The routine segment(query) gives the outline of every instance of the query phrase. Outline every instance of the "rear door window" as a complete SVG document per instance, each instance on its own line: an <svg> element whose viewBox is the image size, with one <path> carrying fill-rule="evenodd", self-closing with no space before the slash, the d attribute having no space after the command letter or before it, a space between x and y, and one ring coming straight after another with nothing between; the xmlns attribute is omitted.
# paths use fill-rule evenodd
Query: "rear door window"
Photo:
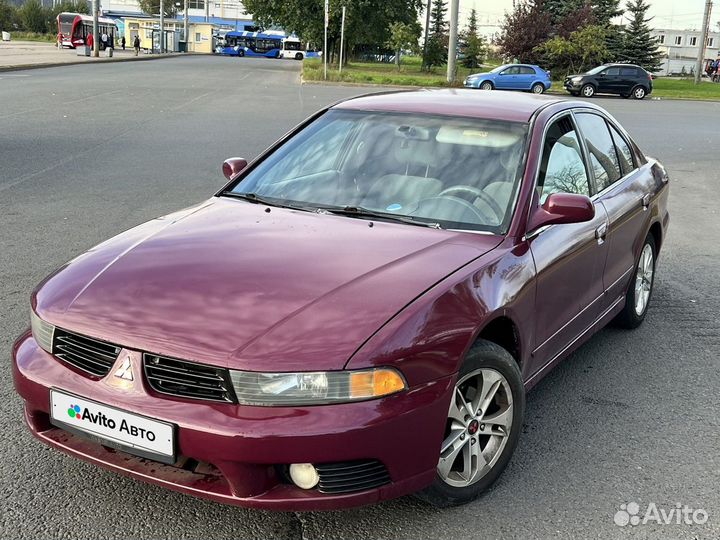
<svg viewBox="0 0 720 540"><path fill-rule="evenodd" d="M534 75L536 71L532 68L527 66L523 66L519 68L520 72L520 74L525 75Z"/></svg>
<svg viewBox="0 0 720 540"><path fill-rule="evenodd" d="M616 149L623 175L624 176L628 174L636 168L632 152L628 144L619 132L610 122L608 124Z"/></svg>
<svg viewBox="0 0 720 540"><path fill-rule="evenodd" d="M630 77L637 77L638 75L638 70L635 68L623 67L625 68L620 68L620 74L621 76Z"/></svg>

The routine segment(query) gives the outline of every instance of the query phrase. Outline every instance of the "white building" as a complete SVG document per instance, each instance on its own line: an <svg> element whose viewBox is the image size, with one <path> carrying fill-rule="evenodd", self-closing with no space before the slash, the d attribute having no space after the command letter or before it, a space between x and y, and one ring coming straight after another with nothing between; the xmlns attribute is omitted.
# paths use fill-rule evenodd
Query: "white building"
<svg viewBox="0 0 720 540"><path fill-rule="evenodd" d="M690 74L694 70L701 39L701 30L686 30L656 29L651 33L659 40L659 48L665 54L661 69L656 73L664 75L679 74L684 72ZM705 60L715 60L720 54L720 32L709 32L704 55Z"/></svg>

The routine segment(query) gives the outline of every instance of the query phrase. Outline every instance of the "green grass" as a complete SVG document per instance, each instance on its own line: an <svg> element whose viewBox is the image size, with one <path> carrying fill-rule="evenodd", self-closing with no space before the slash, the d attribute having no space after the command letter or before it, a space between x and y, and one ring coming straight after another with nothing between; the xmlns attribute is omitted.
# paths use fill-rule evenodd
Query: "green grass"
<svg viewBox="0 0 720 540"><path fill-rule="evenodd" d="M352 62L343 67L342 73L338 73L338 65L328 65L328 81L333 82L372 84L394 86L448 86L445 67L437 67L428 72L421 70L421 59L417 57L404 57L399 72L395 64L360 62ZM310 59L303 62L303 80L323 81L323 65L320 59ZM459 66L454 86L461 86L463 80L468 74L481 71L488 68L480 68L470 69Z"/></svg>
<svg viewBox="0 0 720 540"><path fill-rule="evenodd" d="M56 34L50 33L43 33L15 31L10 32L11 36L11 41L23 41L46 42L54 43L57 37Z"/></svg>
<svg viewBox="0 0 720 540"><path fill-rule="evenodd" d="M720 100L720 83L712 83L705 79L699 85L695 85L692 78L682 79L656 78L653 82L653 90L652 97L679 99L706 100Z"/></svg>
<svg viewBox="0 0 720 540"><path fill-rule="evenodd" d="M387 86L413 86L436 87L447 86L445 67L437 67L429 72L421 71L421 59L417 57L404 57L399 72L394 64L362 62L352 62L339 73L337 65L328 65L328 82L371 84ZM654 80L652 97L671 99L710 100L720 100L720 84L713 84L706 80L699 85L694 85L692 78L674 79L660 77ZM318 59L310 59L303 62L303 79L310 81L323 81L323 68L322 61ZM470 69L459 66L456 80L453 86L461 86L464 78L469 74L490 69L489 67ZM552 93L567 95L562 86L562 81L553 81Z"/></svg>

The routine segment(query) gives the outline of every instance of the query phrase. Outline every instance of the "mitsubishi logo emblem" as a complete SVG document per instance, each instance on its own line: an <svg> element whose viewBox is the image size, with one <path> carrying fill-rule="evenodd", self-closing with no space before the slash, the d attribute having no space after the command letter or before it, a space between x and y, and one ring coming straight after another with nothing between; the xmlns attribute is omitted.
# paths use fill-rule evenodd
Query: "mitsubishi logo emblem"
<svg viewBox="0 0 720 540"><path fill-rule="evenodd" d="M131 358L129 354L124 360L118 369L115 371L114 376L124 380L133 381L133 376Z"/></svg>

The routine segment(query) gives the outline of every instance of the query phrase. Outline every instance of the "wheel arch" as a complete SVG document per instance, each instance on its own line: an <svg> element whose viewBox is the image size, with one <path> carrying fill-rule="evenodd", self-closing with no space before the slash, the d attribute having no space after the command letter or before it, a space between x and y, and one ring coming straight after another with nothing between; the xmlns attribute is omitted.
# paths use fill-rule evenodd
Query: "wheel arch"
<svg viewBox="0 0 720 540"><path fill-rule="evenodd" d="M513 357L521 370L523 366L522 357L523 350L519 330L517 324L506 314L502 314L489 320L476 335L473 344L480 340L488 341L496 344L503 348Z"/></svg>
<svg viewBox="0 0 720 540"><path fill-rule="evenodd" d="M662 227L659 221L655 221L650 227L649 232L653 237L655 242L656 247L656 251L660 251L663 239Z"/></svg>

